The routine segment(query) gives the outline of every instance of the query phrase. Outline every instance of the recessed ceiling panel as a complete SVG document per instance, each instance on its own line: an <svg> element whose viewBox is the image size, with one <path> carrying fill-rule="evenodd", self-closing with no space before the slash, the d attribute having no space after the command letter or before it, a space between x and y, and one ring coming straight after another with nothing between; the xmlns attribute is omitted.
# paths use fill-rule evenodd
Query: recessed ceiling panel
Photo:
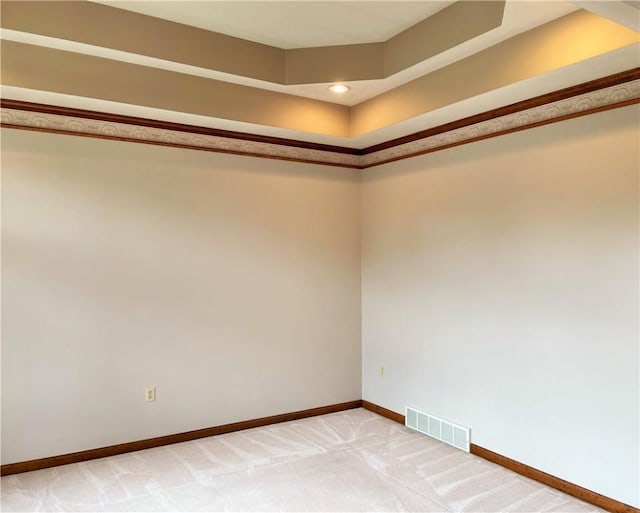
<svg viewBox="0 0 640 513"><path fill-rule="evenodd" d="M273 2L239 1L134 1L98 1L100 3L241 38L285 49L375 42L384 41L453 3L452 1L309 1Z"/></svg>

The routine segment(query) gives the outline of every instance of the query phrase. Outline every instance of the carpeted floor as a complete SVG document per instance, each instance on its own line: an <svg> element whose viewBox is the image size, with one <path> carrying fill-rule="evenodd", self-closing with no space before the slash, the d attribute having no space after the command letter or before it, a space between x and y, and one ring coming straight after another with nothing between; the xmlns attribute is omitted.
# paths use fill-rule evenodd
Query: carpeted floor
<svg viewBox="0 0 640 513"><path fill-rule="evenodd" d="M97 460L2 478L2 511L377 511L568 512L602 511L597 508L527 479L491 463L443 444L363 409L357 409L339 413L239 432Z"/></svg>

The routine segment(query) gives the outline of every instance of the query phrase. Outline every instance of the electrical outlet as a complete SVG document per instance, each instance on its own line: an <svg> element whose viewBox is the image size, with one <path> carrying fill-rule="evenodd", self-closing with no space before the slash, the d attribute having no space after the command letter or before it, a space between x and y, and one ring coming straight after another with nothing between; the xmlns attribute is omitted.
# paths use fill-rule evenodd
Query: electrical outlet
<svg viewBox="0 0 640 513"><path fill-rule="evenodd" d="M155 387L148 387L146 390L145 394L146 402L152 402L156 400L156 391Z"/></svg>

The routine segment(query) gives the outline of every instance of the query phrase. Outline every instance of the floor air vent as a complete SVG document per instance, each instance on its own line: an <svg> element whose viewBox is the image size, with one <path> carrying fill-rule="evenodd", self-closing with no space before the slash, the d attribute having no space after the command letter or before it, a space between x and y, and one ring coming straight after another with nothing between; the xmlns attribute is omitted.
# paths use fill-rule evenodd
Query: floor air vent
<svg viewBox="0 0 640 513"><path fill-rule="evenodd" d="M470 452L470 429L423 412L411 407L406 407L405 425L408 427L453 446L467 452Z"/></svg>

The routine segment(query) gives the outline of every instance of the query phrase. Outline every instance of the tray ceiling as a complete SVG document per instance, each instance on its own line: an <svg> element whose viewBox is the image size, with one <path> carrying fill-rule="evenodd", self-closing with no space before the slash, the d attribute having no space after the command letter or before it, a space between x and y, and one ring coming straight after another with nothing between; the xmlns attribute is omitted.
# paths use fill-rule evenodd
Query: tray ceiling
<svg viewBox="0 0 640 513"><path fill-rule="evenodd" d="M97 1L103 4L197 27L285 49L378 42L384 41L453 3L453 1L335 1L326 2L310 1L285 1L281 2L261 1L132 1Z"/></svg>
<svg viewBox="0 0 640 513"><path fill-rule="evenodd" d="M2 0L2 97L225 129L361 148L518 101L640 66L640 49L634 2L499 1L491 2L215 2L134 1L130 2L17 2ZM326 84L343 79L352 87L348 94L339 97L329 92Z"/></svg>

